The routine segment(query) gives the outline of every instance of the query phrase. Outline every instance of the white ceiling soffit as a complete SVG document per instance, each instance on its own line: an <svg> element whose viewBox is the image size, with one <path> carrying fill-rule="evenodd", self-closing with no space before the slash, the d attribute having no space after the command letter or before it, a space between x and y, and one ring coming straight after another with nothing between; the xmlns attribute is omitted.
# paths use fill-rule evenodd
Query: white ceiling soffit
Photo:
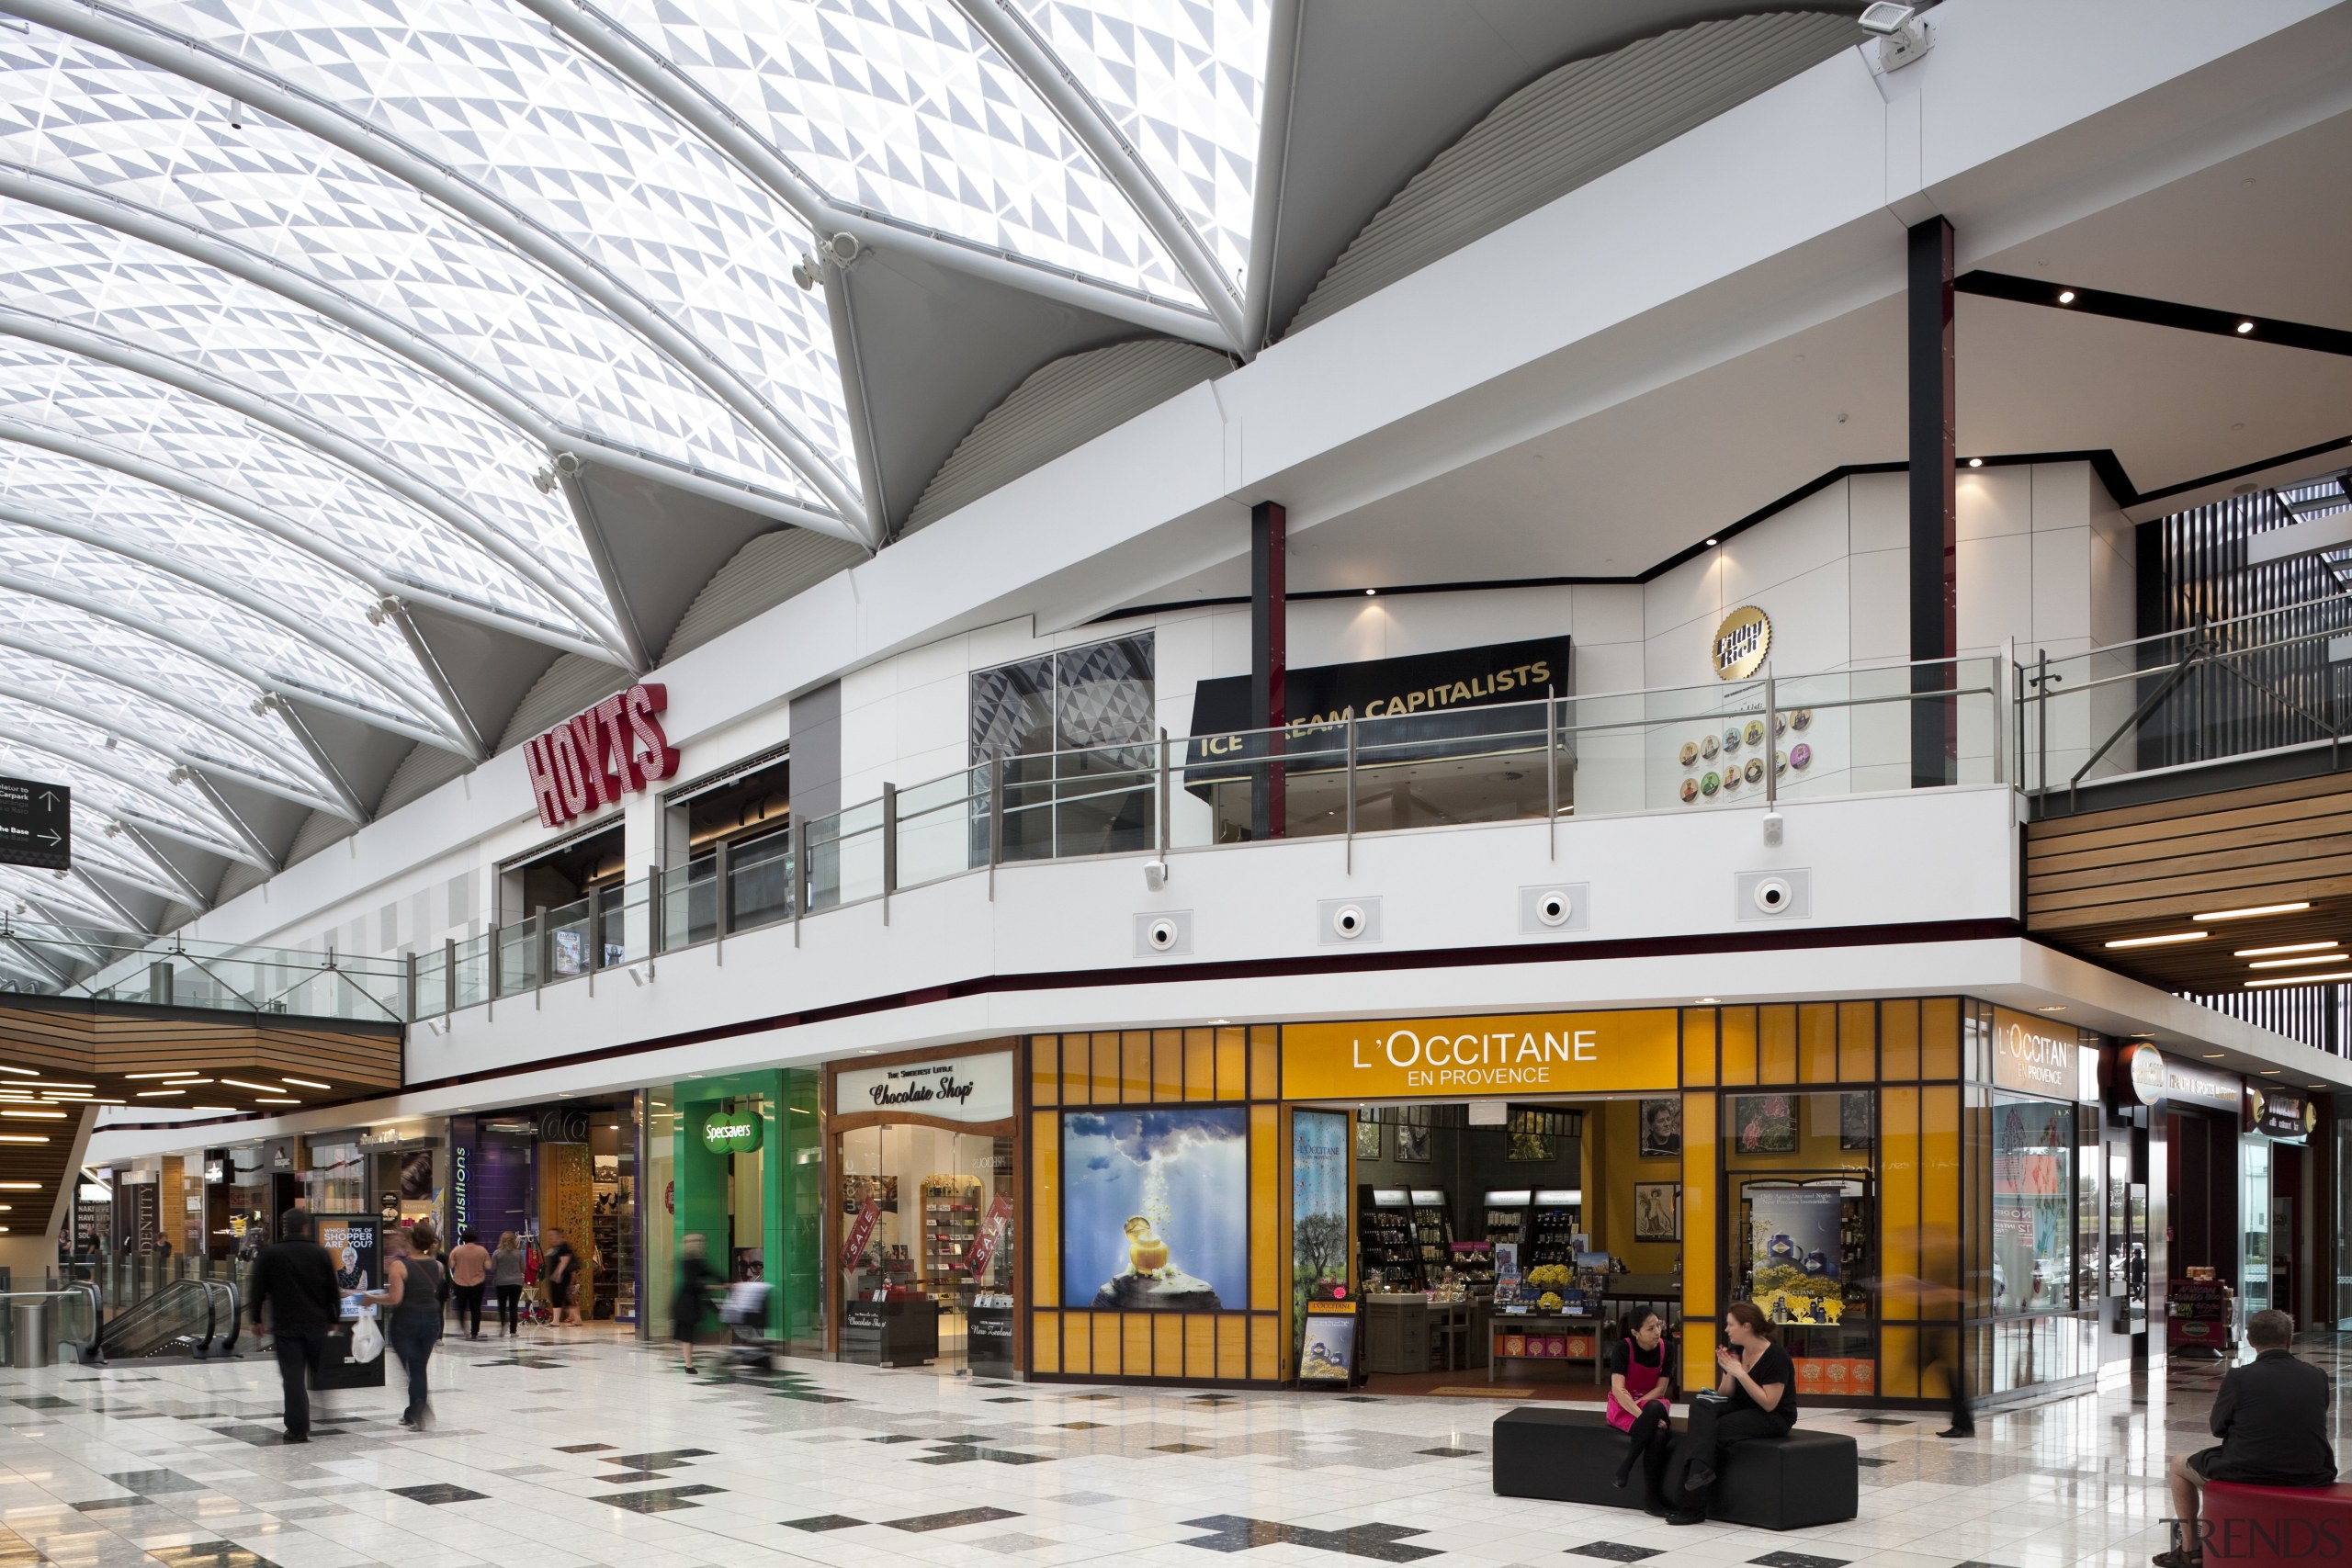
<svg viewBox="0 0 2352 1568"><path fill-rule="evenodd" d="M801 530L781 530L753 537L702 587L676 625L662 653L662 663L667 663L855 562L860 553L854 547Z"/></svg>
<svg viewBox="0 0 2352 1568"><path fill-rule="evenodd" d="M1703 21L1559 67L1512 95L1418 174L1364 227L1320 279L1284 331L1295 333L1690 130L1730 107L1849 47L1862 36L1849 15L1792 12Z"/></svg>

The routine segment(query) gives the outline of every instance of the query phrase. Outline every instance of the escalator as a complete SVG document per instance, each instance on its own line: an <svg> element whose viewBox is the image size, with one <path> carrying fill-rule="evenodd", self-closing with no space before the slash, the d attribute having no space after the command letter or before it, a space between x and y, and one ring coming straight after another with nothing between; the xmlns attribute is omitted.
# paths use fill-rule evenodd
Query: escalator
<svg viewBox="0 0 2352 1568"><path fill-rule="evenodd" d="M92 1359L107 1360L173 1357L203 1358L232 1352L239 1330L239 1297L235 1287L224 1281L183 1280L173 1281L137 1304L115 1314L102 1326L92 1348Z"/></svg>

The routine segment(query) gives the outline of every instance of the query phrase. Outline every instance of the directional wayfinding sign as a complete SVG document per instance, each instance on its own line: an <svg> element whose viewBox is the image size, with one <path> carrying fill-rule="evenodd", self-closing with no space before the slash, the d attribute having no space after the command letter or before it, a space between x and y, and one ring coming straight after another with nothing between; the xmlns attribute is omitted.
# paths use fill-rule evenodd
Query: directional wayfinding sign
<svg viewBox="0 0 2352 1568"><path fill-rule="evenodd" d="M52 870L71 868L70 791L68 786L0 776L0 862Z"/></svg>

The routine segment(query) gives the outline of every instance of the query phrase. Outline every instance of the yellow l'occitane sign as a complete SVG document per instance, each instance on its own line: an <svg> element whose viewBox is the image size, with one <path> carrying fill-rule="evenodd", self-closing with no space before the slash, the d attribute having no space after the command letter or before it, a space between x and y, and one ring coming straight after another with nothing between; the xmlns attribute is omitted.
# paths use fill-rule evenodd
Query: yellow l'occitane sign
<svg viewBox="0 0 2352 1568"><path fill-rule="evenodd" d="M1518 1015L1285 1025L1283 1036L1283 1092L1288 1100L1354 1100L1516 1093L1549 1094L1675 1089L1679 1081L1677 1013L1671 1009L1584 1013Z"/></svg>

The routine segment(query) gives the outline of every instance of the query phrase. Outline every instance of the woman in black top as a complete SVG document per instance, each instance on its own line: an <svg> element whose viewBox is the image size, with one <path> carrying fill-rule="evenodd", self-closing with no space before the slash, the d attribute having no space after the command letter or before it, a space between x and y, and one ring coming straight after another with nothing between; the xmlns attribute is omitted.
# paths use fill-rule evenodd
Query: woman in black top
<svg viewBox="0 0 2352 1568"><path fill-rule="evenodd" d="M368 1302L389 1309L384 1327L385 1341L404 1363L408 1379L408 1402L401 1424L423 1428L430 1423L427 1368L434 1345L440 1337L442 1325L440 1293L444 1274L432 1254L436 1237L429 1223L421 1220L406 1233L395 1226L386 1226L385 1240L388 1253L386 1289L365 1296Z"/></svg>
<svg viewBox="0 0 2352 1568"><path fill-rule="evenodd" d="M1724 1326L1726 1344L1717 1350L1722 1377L1715 1390L1692 1398L1687 1429L1674 1451L1668 1492L1674 1505L1668 1522L1682 1526L1704 1521L1708 1493L1715 1482L1724 1447L1741 1440L1784 1438L1794 1427L1797 1414L1794 1367L1787 1352L1772 1341L1770 1320L1751 1303L1740 1302L1727 1308Z"/></svg>

